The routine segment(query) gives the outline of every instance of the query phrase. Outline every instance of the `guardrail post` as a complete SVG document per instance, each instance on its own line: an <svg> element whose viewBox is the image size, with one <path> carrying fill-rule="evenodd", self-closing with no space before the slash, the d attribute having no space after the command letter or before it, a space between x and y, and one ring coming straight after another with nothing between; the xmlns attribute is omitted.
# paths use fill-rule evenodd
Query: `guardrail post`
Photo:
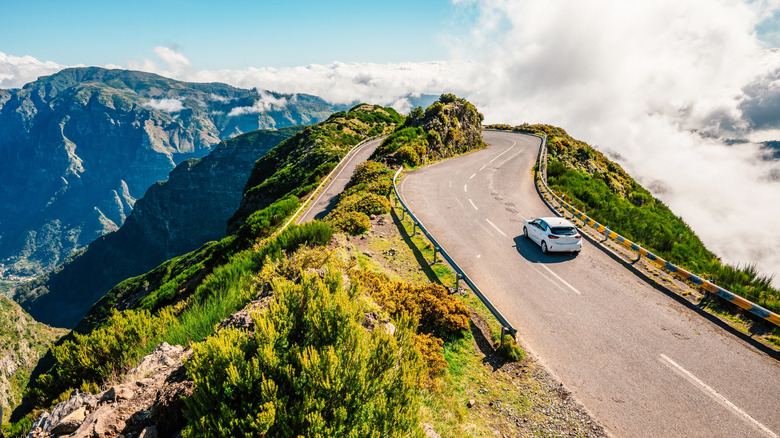
<svg viewBox="0 0 780 438"><path fill-rule="evenodd" d="M460 293L460 281L462 278L462 276L461 275L456 273L455 286L455 293L458 294Z"/></svg>
<svg viewBox="0 0 780 438"><path fill-rule="evenodd" d="M500 344L502 346L504 346L505 340L505 335L510 334L511 334L511 331L507 328L503 326L501 327Z"/></svg>
<svg viewBox="0 0 780 438"><path fill-rule="evenodd" d="M606 242L605 241L609 240L610 230L608 226L605 226L604 234L605 236L604 240L600 241L602 242Z"/></svg>
<svg viewBox="0 0 780 438"><path fill-rule="evenodd" d="M433 262L433 264L437 263L437 255L440 250L440 248L438 247L434 247Z"/></svg>
<svg viewBox="0 0 780 438"><path fill-rule="evenodd" d="M413 231L412 236L415 236L417 231L417 224L415 221L413 224Z"/></svg>

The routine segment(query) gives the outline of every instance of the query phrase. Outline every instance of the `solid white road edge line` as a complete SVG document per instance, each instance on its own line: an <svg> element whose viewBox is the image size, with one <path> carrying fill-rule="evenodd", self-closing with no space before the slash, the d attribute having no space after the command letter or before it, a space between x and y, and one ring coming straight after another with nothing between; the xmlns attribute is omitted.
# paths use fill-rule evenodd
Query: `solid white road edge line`
<svg viewBox="0 0 780 438"><path fill-rule="evenodd" d="M711 396L718 401L721 402L733 410L740 415L746 420L768 435L773 438L778 438L778 435L752 417L702 381L695 376L690 372L682 367L667 356L660 353L660 357L702 388Z"/></svg>
<svg viewBox="0 0 780 438"><path fill-rule="evenodd" d="M581 292L579 291L570 284L556 274L546 266L542 264L543 265L539 265L542 267L546 270L552 275L572 290L576 293L580 295L581 295Z"/></svg>
<svg viewBox="0 0 780 438"><path fill-rule="evenodd" d="M471 204L474 209L477 210L478 210L478 208L473 202L470 198L468 200Z"/></svg>
<svg viewBox="0 0 780 438"><path fill-rule="evenodd" d="M502 235L505 237L507 237L507 235L493 223L488 219L486 218L484 219L497 231Z"/></svg>

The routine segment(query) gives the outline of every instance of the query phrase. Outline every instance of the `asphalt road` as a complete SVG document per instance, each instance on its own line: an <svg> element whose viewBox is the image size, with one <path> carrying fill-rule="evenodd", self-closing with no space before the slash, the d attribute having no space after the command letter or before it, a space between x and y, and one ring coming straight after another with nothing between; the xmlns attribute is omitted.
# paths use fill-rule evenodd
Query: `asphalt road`
<svg viewBox="0 0 780 438"><path fill-rule="evenodd" d="M402 197L428 230L517 329L520 343L535 355L612 435L622 437L777 437L780 432L780 363L677 301L651 287L586 240L581 255L542 254L538 246L522 237L523 220L553 215L535 191L532 170L540 144L538 137L487 131L483 134L490 147L405 174L399 186Z"/></svg>
<svg viewBox="0 0 780 438"><path fill-rule="evenodd" d="M351 152L348 156L340 162L336 169L332 178L317 196L302 215L298 217L296 223L300 224L316 219L322 219L328 214L337 203L339 194L343 191L346 185L349 181L357 165L367 160L384 139L382 138L367 142Z"/></svg>

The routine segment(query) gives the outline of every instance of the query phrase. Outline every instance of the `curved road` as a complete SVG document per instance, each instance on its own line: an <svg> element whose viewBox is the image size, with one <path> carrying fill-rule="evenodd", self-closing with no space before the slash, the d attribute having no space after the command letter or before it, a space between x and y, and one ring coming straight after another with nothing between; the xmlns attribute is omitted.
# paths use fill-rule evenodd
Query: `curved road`
<svg viewBox="0 0 780 438"><path fill-rule="evenodd" d="M542 254L539 247L522 237L522 224L525 219L553 215L535 191L532 173L541 139L519 134L486 131L483 136L490 147L408 173L399 186L402 197L434 236L513 325L519 329L518 338L615 437L777 437L780 432L780 364L673 299L651 287L585 240L581 255Z"/></svg>
<svg viewBox="0 0 780 438"><path fill-rule="evenodd" d="M324 188L302 215L295 221L298 225L316 219L322 219L329 213L336 204L339 196L346 186L354 172L357 165L367 160L384 139L384 137L379 139L373 140L367 142L353 150L338 164L333 177Z"/></svg>

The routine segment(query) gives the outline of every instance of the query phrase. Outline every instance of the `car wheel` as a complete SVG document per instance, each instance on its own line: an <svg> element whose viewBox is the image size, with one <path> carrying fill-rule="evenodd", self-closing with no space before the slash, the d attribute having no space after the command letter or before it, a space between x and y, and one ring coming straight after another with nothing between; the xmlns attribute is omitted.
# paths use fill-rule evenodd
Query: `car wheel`
<svg viewBox="0 0 780 438"><path fill-rule="evenodd" d="M523 233L525 238L529 238L527 229L525 226L523 229Z"/></svg>
<svg viewBox="0 0 780 438"><path fill-rule="evenodd" d="M546 242L542 240L541 247L543 253L547 253L548 252L548 248Z"/></svg>

